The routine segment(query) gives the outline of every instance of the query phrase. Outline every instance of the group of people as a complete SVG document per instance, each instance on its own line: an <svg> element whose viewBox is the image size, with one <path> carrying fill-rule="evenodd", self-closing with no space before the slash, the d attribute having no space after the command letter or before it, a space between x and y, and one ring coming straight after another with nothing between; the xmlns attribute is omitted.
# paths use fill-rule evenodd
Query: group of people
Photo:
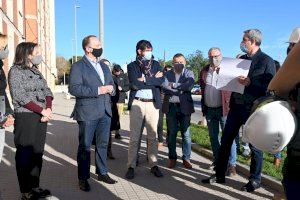
<svg viewBox="0 0 300 200"><path fill-rule="evenodd" d="M191 91L196 81L192 70L188 68L185 56L180 53L174 54L171 67L167 66L163 69L154 57L152 44L146 40L139 41L136 46L136 60L127 65L127 74L124 73L120 65L113 65L111 70L109 60L100 59L103 51L100 41L95 35L89 35L82 40L82 47L85 54L82 59L72 65L70 74L69 93L76 97L76 101L72 115L73 119L77 121L79 129L79 142L77 155L79 188L83 191L90 191L90 186L88 180L90 178L91 146L95 144L95 163L98 180L110 184L118 183L108 175L107 158L114 159L112 152L112 131L116 139L120 139L120 118L124 111L124 104L129 90L128 108L130 115L130 134L126 179L133 179L138 162L142 134L145 127L147 135L147 159L149 163L151 173L157 178L163 177L163 173L158 166L158 148L163 143L162 128L163 118L165 113L167 125L168 168L173 168L177 166L176 138L179 130L182 138L182 163L185 168L192 169L191 156L191 136L190 132L191 114L195 112ZM226 173L235 174L237 144L235 141L239 134L239 129L249 118L254 101L259 98L265 96L268 90L274 90L280 94L284 95L293 89L294 100L300 105L298 90L296 86L299 82L298 70L299 60L300 47L298 43L300 36L300 29L296 29L298 36L290 39L287 53L292 52L275 78L276 68L274 60L260 49L262 41L262 34L257 28L244 31L240 47L245 54L238 58L252 60L248 76L241 76L237 77L238 82L246 87L243 94L219 90L213 86L219 73L222 60L221 48L213 47L208 52L209 64L202 69L199 75L199 81L202 92L202 110L207 122L214 160L211 167L216 173L210 177L201 181L205 184L219 183L224 184ZM50 191L39 187L43 153L46 139L47 122L53 118L52 105L53 95L37 66L43 61L38 43L22 42L16 48L14 63L9 72L8 79L14 112L12 112L5 93L6 83L6 78L2 68L3 64L1 60L1 85L0 96L6 104L5 114L0 110L5 120L1 121L1 131L6 127L14 124L14 140L17 151L15 156L17 173L22 199L32 199L43 198L51 195ZM300 143L298 131L294 140L288 145L288 158L285 165L286 169L283 183L288 198L293 199L299 185L299 174L296 169L300 166L299 161ZM263 162L263 152L249 144L251 151L251 161L249 182L241 188L245 191L252 192L261 186L261 174ZM4 59L8 56L6 35L0 35L0 60ZM222 134L221 141L219 140L220 126ZM0 138L5 135L0 131ZM298 105L295 110L298 114ZM284 80L288 83L279 82Z"/></svg>

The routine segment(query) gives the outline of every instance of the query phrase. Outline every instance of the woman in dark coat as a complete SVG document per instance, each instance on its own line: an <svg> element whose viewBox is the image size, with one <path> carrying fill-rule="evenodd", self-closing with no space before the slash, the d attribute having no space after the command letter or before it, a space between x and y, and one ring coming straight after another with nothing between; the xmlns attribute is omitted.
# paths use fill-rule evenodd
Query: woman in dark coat
<svg viewBox="0 0 300 200"><path fill-rule="evenodd" d="M112 105L111 103L112 113L111 124L110 131L115 133L115 138L117 139L121 139L121 137L119 132L120 128L120 116L122 116L124 104L127 97L127 96L126 92L129 91L129 81L127 76L123 71L120 65L114 65L112 71L112 72L114 83L116 87L116 95L111 97ZM111 134L110 136L107 154L108 154L108 158L113 159L115 159L112 153L111 144L112 146Z"/></svg>
<svg viewBox="0 0 300 200"><path fill-rule="evenodd" d="M116 86L116 95L111 98L112 102L112 109L113 115L111 125L111 131L115 131L115 137L116 139L120 139L121 137L119 133L120 127L120 120L119 120L123 113L124 105L125 101L127 98L127 94L125 93L129 91L129 81L127 76L123 71L120 65L114 65L113 68L112 73L114 82Z"/></svg>

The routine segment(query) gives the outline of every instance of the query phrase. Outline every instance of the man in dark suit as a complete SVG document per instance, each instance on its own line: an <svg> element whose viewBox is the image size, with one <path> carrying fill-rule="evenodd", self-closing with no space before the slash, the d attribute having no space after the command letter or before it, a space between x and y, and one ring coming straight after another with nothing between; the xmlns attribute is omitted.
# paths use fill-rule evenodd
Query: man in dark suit
<svg viewBox="0 0 300 200"><path fill-rule="evenodd" d="M89 191L90 187L88 181L90 177L90 149L94 135L95 135L96 145L95 153L96 161L96 172L98 175L98 180L106 183L113 184L117 182L108 176L107 161L107 146L109 141L111 117L112 116L110 100L115 91L112 77L109 68L102 62L98 61L102 53L101 43L96 36L91 35L84 38L82 42L82 46L85 53L83 59L73 64L71 69L69 89L70 93L76 97L76 102L72 116L78 122L79 128L79 142L77 158L78 168L79 188L84 191Z"/></svg>
<svg viewBox="0 0 300 200"><path fill-rule="evenodd" d="M191 139L189 127L190 127L191 115L195 111L194 109L193 100L191 96L191 91L193 87L194 83L194 73L190 70L185 67L186 63L186 59L181 53L174 55L173 60L174 69L165 73L165 81L163 85L163 92L165 93L162 112L166 114L167 124L167 142L169 150L169 162L168 167L171 168L175 167L177 158L176 149L176 141L178 130L180 130L182 137L183 165L187 168L191 170L192 166L190 162L191 148Z"/></svg>
<svg viewBox="0 0 300 200"><path fill-rule="evenodd" d="M131 85L130 96L128 106L130 110L130 132L131 130L128 154L128 170L126 174L127 179L134 179L134 170L136 166L140 137L142 133L141 129L144 123L147 130L148 154L148 158L152 173L157 177L162 177L163 175L157 165L157 153L158 149L156 137L157 131L157 127L159 116L159 109L161 108L160 93L160 87L164 80L162 70L162 68L152 55L152 46L150 42L146 40L142 40L137 43L136 50L137 56L136 61L130 63L127 67L129 81Z"/></svg>
<svg viewBox="0 0 300 200"><path fill-rule="evenodd" d="M268 85L275 74L275 64L273 59L261 51L260 47L262 40L262 33L257 29L250 29L245 31L240 46L241 50L246 54L240 57L242 59L252 60L251 65L247 77L243 76L238 76L237 79L239 83L245 86L244 93L242 94L234 92L232 93L229 106L230 108L221 140L221 144L216 165L216 173L209 178L202 180L202 183L208 184L217 183L225 184L225 174L227 170L229 157L232 144L239 132L240 127L246 122L250 115L253 104L256 99L262 97L266 94ZM263 161L263 152L256 148L250 144L251 152L251 158L249 182L240 189L243 191L252 192L259 188L261 184L261 176Z"/></svg>

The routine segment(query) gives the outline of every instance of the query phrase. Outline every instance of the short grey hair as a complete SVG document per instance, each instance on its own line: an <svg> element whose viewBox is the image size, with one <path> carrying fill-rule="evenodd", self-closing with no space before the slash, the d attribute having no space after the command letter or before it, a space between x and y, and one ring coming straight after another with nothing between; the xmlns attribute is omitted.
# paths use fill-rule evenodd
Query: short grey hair
<svg viewBox="0 0 300 200"><path fill-rule="evenodd" d="M251 29L244 31L245 35L246 33L247 35L250 40L250 41L254 41L255 39L256 43L254 43L258 46L260 46L262 42L262 34L260 30L256 29Z"/></svg>
<svg viewBox="0 0 300 200"><path fill-rule="evenodd" d="M214 50L218 50L221 54L221 52L220 48L216 47L211 47L213 48L210 48L208 52L208 56L210 56L210 53Z"/></svg>

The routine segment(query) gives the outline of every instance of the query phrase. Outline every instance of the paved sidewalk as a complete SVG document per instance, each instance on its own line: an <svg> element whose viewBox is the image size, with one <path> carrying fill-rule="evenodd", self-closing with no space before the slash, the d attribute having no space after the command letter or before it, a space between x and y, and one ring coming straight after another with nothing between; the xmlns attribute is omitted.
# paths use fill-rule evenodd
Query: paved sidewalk
<svg viewBox="0 0 300 200"><path fill-rule="evenodd" d="M62 200L78 200L101 199L105 200L116 199L157 199L161 200L166 199L175 199L194 200L203 199L207 200L216 199L271 199L273 196L273 192L263 187L252 194L240 191L241 186L248 180L240 176L229 178L226 185L215 184L213 185L205 185L201 184L201 179L210 176L212 171L206 170L211 162L205 158L193 153L191 157L194 169L190 170L183 168L180 159L176 168L171 170L165 167L167 164L167 148L163 147L159 152L159 160L164 176L163 178L157 178L150 174L150 170L147 164L145 153L146 151L145 136L143 139L140 160L140 164L136 171L136 178L130 182L125 179L129 134L129 118L126 114L121 121L122 132L121 130L122 140L117 140L113 139L113 152L116 160L108 160L110 172L112 177L118 180L118 184L112 185L104 184L97 181L97 177L95 174L94 157L92 157L91 178L90 182L91 186L91 191L87 193L80 191L77 184L77 167L76 156L78 141L77 135L78 129L76 122L70 119L69 117L74 105L74 99L68 100L64 99L62 94L55 94L55 100L53 104L55 116L53 121L49 124L41 180L41 187L50 189L55 196ZM0 166L0 188L2 200L11 200L18 199L20 195L18 186L14 160L15 150L13 142L12 128L6 132L6 146L4 152L4 157ZM181 149L179 146L176 151L181 155ZM92 155L94 154L94 150L92 150Z"/></svg>

